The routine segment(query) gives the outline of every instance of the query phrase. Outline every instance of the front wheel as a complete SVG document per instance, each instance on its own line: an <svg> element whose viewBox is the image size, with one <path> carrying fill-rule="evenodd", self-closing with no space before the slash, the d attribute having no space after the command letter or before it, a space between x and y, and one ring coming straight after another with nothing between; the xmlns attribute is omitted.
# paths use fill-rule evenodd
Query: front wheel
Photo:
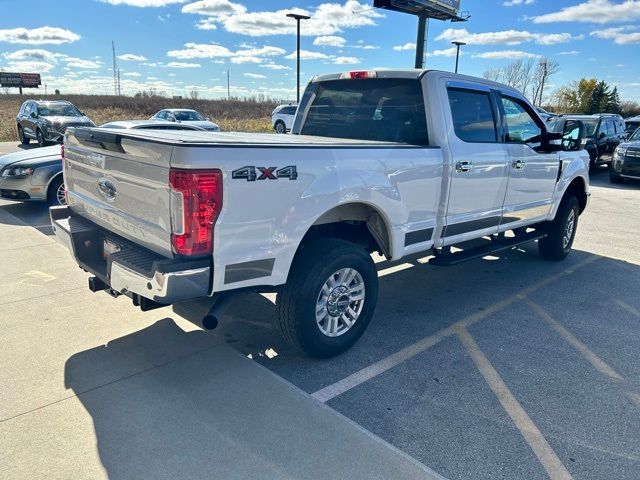
<svg viewBox="0 0 640 480"><path fill-rule="evenodd" d="M275 129L276 133L281 134L287 133L286 132L286 125L281 121L277 121L275 125Z"/></svg>
<svg viewBox="0 0 640 480"><path fill-rule="evenodd" d="M276 306L280 330L286 340L312 357L327 358L340 354L350 348L363 334L371 320L377 300L378 280L376 268L368 252L356 244L336 239L326 239L305 244L294 261L287 283L277 297Z"/></svg>
<svg viewBox="0 0 640 480"><path fill-rule="evenodd" d="M43 147L46 145L46 141L44 137L44 135L40 129L38 129L36 135L36 139L39 146L39 147Z"/></svg>
<svg viewBox="0 0 640 480"><path fill-rule="evenodd" d="M538 243L539 251L542 257L548 260L558 261L563 259L570 253L577 229L579 213L579 205L577 199L572 195L567 195L562 199L554 220L545 225L547 236L540 239Z"/></svg>
<svg viewBox="0 0 640 480"><path fill-rule="evenodd" d="M48 191L47 200L49 205L56 206L63 206L67 204L66 197L66 191L65 186L62 175L60 175L52 181L49 187Z"/></svg>

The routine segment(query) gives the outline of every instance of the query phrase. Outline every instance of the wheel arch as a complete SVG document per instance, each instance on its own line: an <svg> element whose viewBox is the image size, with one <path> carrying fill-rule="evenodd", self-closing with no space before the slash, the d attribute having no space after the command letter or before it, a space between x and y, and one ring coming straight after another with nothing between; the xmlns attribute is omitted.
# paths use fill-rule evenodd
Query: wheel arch
<svg viewBox="0 0 640 480"><path fill-rule="evenodd" d="M370 252L376 251L390 259L392 255L393 239L392 230L388 219L380 209L375 206L365 202L351 202L341 204L330 209L319 216L309 228L301 240L296 256L304 243L320 238L338 238L365 246Z"/></svg>
<svg viewBox="0 0 640 480"><path fill-rule="evenodd" d="M587 195L587 185L585 181L581 176L577 176L571 181L565 190L563 194L563 198L569 195L575 196L578 201L580 214L584 211L587 205L588 196Z"/></svg>

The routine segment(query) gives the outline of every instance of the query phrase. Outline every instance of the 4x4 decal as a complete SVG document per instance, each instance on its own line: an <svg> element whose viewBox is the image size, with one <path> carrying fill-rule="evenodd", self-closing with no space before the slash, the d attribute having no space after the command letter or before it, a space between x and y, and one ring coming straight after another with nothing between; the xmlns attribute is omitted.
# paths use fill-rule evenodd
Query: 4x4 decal
<svg viewBox="0 0 640 480"><path fill-rule="evenodd" d="M243 166L243 167L232 171L232 179L239 179L248 181L265 180L275 180L283 178L287 178L290 180L297 180L297 166L288 166L280 168L274 167Z"/></svg>

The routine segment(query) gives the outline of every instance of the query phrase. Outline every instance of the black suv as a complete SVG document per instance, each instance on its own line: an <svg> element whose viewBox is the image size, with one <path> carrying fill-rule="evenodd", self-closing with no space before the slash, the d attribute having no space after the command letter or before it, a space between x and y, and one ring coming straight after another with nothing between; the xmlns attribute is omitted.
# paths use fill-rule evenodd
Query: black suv
<svg viewBox="0 0 640 480"><path fill-rule="evenodd" d="M96 125L71 103L67 101L41 101L27 100L22 105L17 116L17 131L20 142L25 145L29 143L31 139L35 139L40 146L44 146L49 141L62 141L66 128L72 126L94 126Z"/></svg>
<svg viewBox="0 0 640 480"><path fill-rule="evenodd" d="M590 157L590 169L601 164L610 164L614 152L616 148L626 137L624 121L620 115L614 114L596 114L592 115L566 114L552 118L547 125L549 130L554 132L558 129L562 129L565 120L569 119L582 121L584 125L586 142L585 148L588 152Z"/></svg>

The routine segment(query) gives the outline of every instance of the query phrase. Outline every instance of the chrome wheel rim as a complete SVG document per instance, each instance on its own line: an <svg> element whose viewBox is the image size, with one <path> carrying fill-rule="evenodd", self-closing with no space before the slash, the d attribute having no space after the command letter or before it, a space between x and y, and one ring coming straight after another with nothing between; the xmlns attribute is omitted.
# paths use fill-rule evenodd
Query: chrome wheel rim
<svg viewBox="0 0 640 480"><path fill-rule="evenodd" d="M281 123L278 123L276 126L276 131L281 134L284 133L285 128L284 127Z"/></svg>
<svg viewBox="0 0 640 480"><path fill-rule="evenodd" d="M316 306L316 318L317 326L324 335L330 337L338 337L348 332L355 324L363 310L365 298L365 287L363 278L357 270L350 268L343 268L330 275L322 287L318 296Z"/></svg>
<svg viewBox="0 0 640 480"><path fill-rule="evenodd" d="M18 128L18 132L19 140L20 142L24 142L25 136L24 138L24 133L22 128Z"/></svg>
<svg viewBox="0 0 640 480"><path fill-rule="evenodd" d="M58 188L56 192L56 198L59 205L65 205L67 204L66 199L65 192L66 194L66 188L64 183L62 183Z"/></svg>
<svg viewBox="0 0 640 480"><path fill-rule="evenodd" d="M44 145L44 138L41 132L38 132L37 135L37 140L39 145Z"/></svg>
<svg viewBox="0 0 640 480"><path fill-rule="evenodd" d="M575 225L575 210L572 209L567 219L564 231L563 240L563 248L566 249L569 245L573 236Z"/></svg>

